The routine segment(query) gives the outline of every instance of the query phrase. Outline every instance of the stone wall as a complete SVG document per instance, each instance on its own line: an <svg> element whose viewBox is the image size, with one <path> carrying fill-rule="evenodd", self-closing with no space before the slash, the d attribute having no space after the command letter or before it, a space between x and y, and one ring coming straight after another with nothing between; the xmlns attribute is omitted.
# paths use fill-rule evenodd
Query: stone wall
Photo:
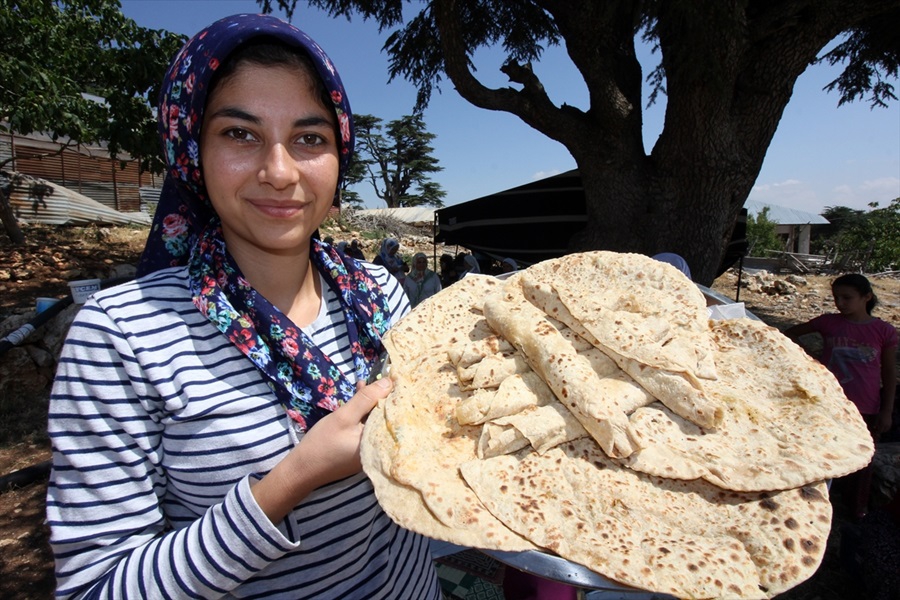
<svg viewBox="0 0 900 600"><path fill-rule="evenodd" d="M48 397L61 349L67 332L80 306L72 304L33 332L18 345L13 347L0 356L0 412L5 419L16 418L9 410L26 401L41 401ZM25 313L11 316L0 323L0 339L18 329L32 320L36 314L33 310Z"/></svg>

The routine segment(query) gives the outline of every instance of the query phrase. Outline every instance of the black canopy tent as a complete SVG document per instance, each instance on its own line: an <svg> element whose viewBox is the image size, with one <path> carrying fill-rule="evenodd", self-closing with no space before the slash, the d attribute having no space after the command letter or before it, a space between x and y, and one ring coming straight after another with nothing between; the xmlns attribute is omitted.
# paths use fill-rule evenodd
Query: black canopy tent
<svg viewBox="0 0 900 600"><path fill-rule="evenodd" d="M507 257L515 259L521 267L567 254L571 237L585 227L587 221L584 189L578 169L459 204L440 209L435 212L435 242L460 245L475 253L501 260ZM746 209L742 209L717 273L721 274L747 253L746 226Z"/></svg>
<svg viewBox="0 0 900 600"><path fill-rule="evenodd" d="M523 266L566 254L570 237L585 226L587 220L584 191L578 170L568 172L463 203L440 209L435 212L435 241L460 245L472 251L500 260L510 257Z"/></svg>

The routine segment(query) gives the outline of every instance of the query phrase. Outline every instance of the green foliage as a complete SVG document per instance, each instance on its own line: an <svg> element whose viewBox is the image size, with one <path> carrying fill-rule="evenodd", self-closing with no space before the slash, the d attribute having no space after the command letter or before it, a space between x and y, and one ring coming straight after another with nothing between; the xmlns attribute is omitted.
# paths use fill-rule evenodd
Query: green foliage
<svg viewBox="0 0 900 600"><path fill-rule="evenodd" d="M863 267L866 272L876 272L900 269L900 198L895 198L886 208L878 208L877 202L869 205L874 209L864 214L865 217L850 224L840 235L838 245L838 253L856 252L866 259Z"/></svg>
<svg viewBox="0 0 900 600"><path fill-rule="evenodd" d="M341 191L341 202L343 208L360 209L364 207L363 197L351 187L364 181L367 174L366 164L364 160L360 160L358 151L351 162L342 182Z"/></svg>
<svg viewBox="0 0 900 600"><path fill-rule="evenodd" d="M159 170L162 166L155 120L152 110L166 66L186 38L163 30L145 29L122 15L119 0L0 0L0 39L4 40L0 58L0 112L14 132L25 134L40 131L50 132L54 139L62 137L77 143L105 142L113 158L123 151L140 158L145 169Z"/></svg>
<svg viewBox="0 0 900 600"><path fill-rule="evenodd" d="M754 215L747 215L747 237L749 245L749 254L753 256L764 256L767 251L778 251L783 250L784 244L776 232L776 223L772 221L768 218L769 208L765 206L760 213L754 217Z"/></svg>
<svg viewBox="0 0 900 600"><path fill-rule="evenodd" d="M378 197L390 208L419 206L423 205L441 207L446 194L438 183L431 181L430 175L441 171L438 161L432 154L434 150L430 143L436 136L428 132L421 114L403 116L382 126L382 119L369 115L354 115L357 139L357 155L354 166L347 178L358 183L369 181Z"/></svg>
<svg viewBox="0 0 900 600"><path fill-rule="evenodd" d="M871 106L887 107L887 100L897 100L893 87L887 79L891 78L896 79L900 70L900 55L897 25L900 20L900 8L894 8L891 13L867 19L848 33L844 40L821 59L832 64L847 63L847 66L840 76L825 87L830 91L836 89L840 92L839 105L852 101L862 99L868 92Z"/></svg>

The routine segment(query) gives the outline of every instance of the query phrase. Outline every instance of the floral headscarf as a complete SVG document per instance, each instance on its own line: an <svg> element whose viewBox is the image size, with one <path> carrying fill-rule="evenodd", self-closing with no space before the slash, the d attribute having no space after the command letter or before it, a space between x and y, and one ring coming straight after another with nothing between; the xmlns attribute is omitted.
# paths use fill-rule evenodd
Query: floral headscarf
<svg viewBox="0 0 900 600"><path fill-rule="evenodd" d="M355 387L303 331L250 286L226 248L220 222L209 201L200 163L199 138L209 87L216 70L234 50L252 38L268 37L308 54L332 100L341 135L339 141L340 165L337 190L348 167L354 144L352 115L340 77L324 51L307 35L295 27L272 16L241 14L221 19L191 38L174 58L165 77L159 100L159 126L168 172L138 272L140 276L166 267L187 265L194 305L258 367L289 414L304 430L354 395ZM360 264L315 238L311 240L310 260L340 298L348 330L357 381L366 381L372 365L384 350L380 339L388 327L389 302L376 282Z"/></svg>

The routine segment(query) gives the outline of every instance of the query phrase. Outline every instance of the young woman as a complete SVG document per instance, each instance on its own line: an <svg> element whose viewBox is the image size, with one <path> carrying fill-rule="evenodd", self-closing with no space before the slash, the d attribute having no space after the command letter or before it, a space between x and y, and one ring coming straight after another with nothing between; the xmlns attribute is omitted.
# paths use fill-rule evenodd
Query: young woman
<svg viewBox="0 0 900 600"><path fill-rule="evenodd" d="M316 239L316 230L332 205L353 148L352 116L336 69L315 42L294 27L270 16L239 15L220 20L192 38L175 58L165 78L158 114L169 172L137 281L96 294L77 316L64 349L51 400L49 426L55 456L47 503L59 598L382 598L437 599L440 593L426 539L397 527L381 510L359 463L359 446L365 415L391 390L388 378L369 386L363 384L382 351L380 336L409 308L401 287L383 268L365 268Z"/></svg>
<svg viewBox="0 0 900 600"><path fill-rule="evenodd" d="M823 347L821 362L835 375L848 397L858 408L875 440L891 428L897 382L896 369L897 331L892 325L871 315L878 301L867 278L859 274L848 274L837 278L832 284L832 294L838 313L823 314L809 321L789 328L783 333L795 340L804 335L816 333L822 337ZM866 513L871 479L871 465L858 473L848 486L853 488L852 516L861 517Z"/></svg>

